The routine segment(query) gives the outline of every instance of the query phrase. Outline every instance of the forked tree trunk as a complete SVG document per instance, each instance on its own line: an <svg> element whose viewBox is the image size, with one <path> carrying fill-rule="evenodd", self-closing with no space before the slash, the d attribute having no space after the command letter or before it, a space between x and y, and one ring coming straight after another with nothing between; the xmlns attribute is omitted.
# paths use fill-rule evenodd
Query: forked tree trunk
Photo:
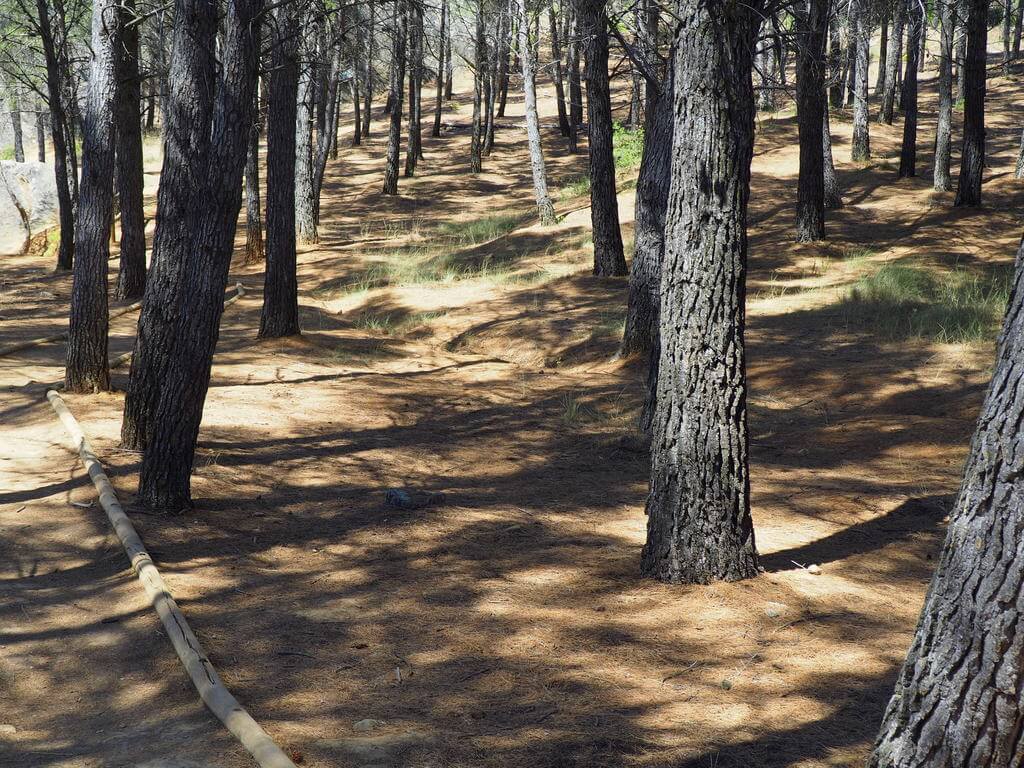
<svg viewBox="0 0 1024 768"><path fill-rule="evenodd" d="M995 369L976 429L959 494L950 516L949 528L911 645L883 719L878 739L868 764L870 768L962 768L966 766L1016 768L1024 763L1024 741L1020 738L1024 712L1024 634L1020 631L1024 618L1024 539L1019 535L1024 526L1024 432L1019 428L1024 407L1024 247L1018 249L1016 275L998 347Z"/></svg>
<svg viewBox="0 0 1024 768"><path fill-rule="evenodd" d="M83 126L83 162L78 215L75 233L76 262L74 266L66 360L65 387L69 392L93 392L110 390L108 357L108 275L109 237L113 200L111 178L114 172L114 113L117 84L117 48L119 44L120 18L115 0L98 0L94 3L91 34L92 58Z"/></svg>
<svg viewBox="0 0 1024 768"><path fill-rule="evenodd" d="M212 145L219 149L211 155L209 167L198 170L199 188L192 191L202 199L185 254L184 278L180 302L190 310L178 314L176 336L152 429L152 438L141 465L138 500L144 505L174 513L190 506L190 478L201 419L217 340L241 199L241 184L253 119L260 45L259 22L264 0L234 0L226 5L219 85L212 129Z"/></svg>
<svg viewBox="0 0 1024 768"><path fill-rule="evenodd" d="M892 26L890 33L886 58L885 81L882 94L878 122L891 125L894 118L897 91L902 58L903 31L905 20L904 0L897 0L893 7L892 16Z"/></svg>
<svg viewBox="0 0 1024 768"><path fill-rule="evenodd" d="M954 206L977 206L981 204L982 194L982 179L985 160L985 104L986 82L987 17L989 3L985 0L970 0L967 23L967 52L963 75L966 83L963 129L964 133L960 172Z"/></svg>
<svg viewBox="0 0 1024 768"><path fill-rule="evenodd" d="M958 0L938 0L938 10L940 25L940 52L938 78L938 110L934 158L933 184L935 191L947 191L953 188L950 170L953 102L952 87L952 62L956 15L955 7Z"/></svg>
<svg viewBox="0 0 1024 768"><path fill-rule="evenodd" d="M855 73L853 123L853 135L851 145L851 159L855 162L863 162L871 158L868 95L869 61L869 50L871 26L868 0L855 0L852 20L855 54L855 64L853 68Z"/></svg>
<svg viewBox="0 0 1024 768"><path fill-rule="evenodd" d="M407 9L405 0L393 0L393 17L392 36L393 40L391 77L389 99L391 107L383 189L385 195L397 195L403 111L402 107L406 64Z"/></svg>
<svg viewBox="0 0 1024 768"><path fill-rule="evenodd" d="M744 304L747 252L747 209L754 134L754 100L751 58L762 12L757 3L734 4L702 0L679 1L675 61L674 139L672 146L672 178L665 225L665 255L661 285L661 349L652 436L650 492L647 503L647 540L641 556L641 573L668 582L699 583L748 578L758 573L753 527L750 514L744 336Z"/></svg>
<svg viewBox="0 0 1024 768"><path fill-rule="evenodd" d="M177 0L166 105L163 115L164 155L151 260L132 358L130 377L125 399L121 435L122 448L143 451L147 446L170 354L177 342L175 326L185 250L195 208L204 203L196 198L195 170L205 168L209 155L215 64L208 60L213 57L216 22L214 5L206 0Z"/></svg>
<svg viewBox="0 0 1024 768"><path fill-rule="evenodd" d="M812 242L825 239L825 220L823 134L824 119L823 113L827 107L825 100L824 57L827 16L827 0L809 0L795 7L799 42L797 52L797 86L799 153L798 191L796 226L796 238L798 242Z"/></svg>
<svg viewBox="0 0 1024 768"><path fill-rule="evenodd" d="M915 0L911 0L908 6L907 15L908 57L903 90L904 127L902 140L900 162L898 178L915 177L916 172L918 105L918 61L920 53L920 42L927 16Z"/></svg>
<svg viewBox="0 0 1024 768"><path fill-rule="evenodd" d="M608 38L604 0L577 0L577 16L579 20L579 30L585 40L585 75L587 91L591 217L593 234L594 264L593 273L598 276L623 276L628 274L619 221L613 150L613 135L608 63Z"/></svg>
<svg viewBox="0 0 1024 768"><path fill-rule="evenodd" d="M121 15L121 41L117 51L118 81L116 124L116 177L121 216L120 260L115 296L122 300L134 300L143 296L146 276L146 246L143 195L144 184L142 139L140 118L141 102L141 84L139 60L139 31L134 0L125 0L119 7Z"/></svg>
<svg viewBox="0 0 1024 768"><path fill-rule="evenodd" d="M298 55L299 11L285 3L275 9L270 23L272 46L272 67L269 74L267 132L266 264L264 284L264 301L261 314L259 334L261 338L282 337L299 334L296 262L296 145L297 99L299 83L299 59Z"/></svg>
<svg viewBox="0 0 1024 768"><path fill-rule="evenodd" d="M525 113L532 175L539 219L542 225L554 224L556 220L553 205L548 192L544 159L539 128L536 99L533 51L529 38L529 20L526 7L526 0L512 0L518 23L518 34L524 91Z"/></svg>

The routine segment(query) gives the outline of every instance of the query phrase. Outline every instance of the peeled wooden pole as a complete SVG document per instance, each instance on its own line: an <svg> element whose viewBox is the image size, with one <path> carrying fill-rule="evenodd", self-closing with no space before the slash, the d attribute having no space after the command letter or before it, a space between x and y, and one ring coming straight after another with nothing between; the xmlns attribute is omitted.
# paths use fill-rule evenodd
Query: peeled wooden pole
<svg viewBox="0 0 1024 768"><path fill-rule="evenodd" d="M47 398L71 437L99 495L99 500L124 548L135 574L141 582L194 686L207 706L252 755L261 768L296 768L291 759L285 754L225 687L177 605L130 520L125 513L108 478L79 425L56 391L49 390Z"/></svg>

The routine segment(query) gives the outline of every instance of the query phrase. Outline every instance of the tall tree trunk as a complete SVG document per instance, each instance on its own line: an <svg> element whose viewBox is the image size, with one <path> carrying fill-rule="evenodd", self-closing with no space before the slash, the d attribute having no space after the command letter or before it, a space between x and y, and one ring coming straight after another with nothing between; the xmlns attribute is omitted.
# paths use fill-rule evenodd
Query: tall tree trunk
<svg viewBox="0 0 1024 768"><path fill-rule="evenodd" d="M940 25L940 53L938 77L938 111L934 158L933 186L936 191L947 191L953 188L950 170L953 102L952 87L952 69L953 43L956 26L956 5L959 0L938 0L938 10Z"/></svg>
<svg viewBox="0 0 1024 768"><path fill-rule="evenodd" d="M580 31L578 15L573 1L570 5L569 11L571 19L567 56L569 96L569 120L572 130L571 135L573 140L576 133L583 122L583 96L580 71ZM575 141L572 141L572 152L575 152Z"/></svg>
<svg viewBox="0 0 1024 768"><path fill-rule="evenodd" d="M483 22L483 0L478 0L476 14L474 44L474 90L471 132L470 163L471 173L480 173L482 169L483 146L485 139L485 131L483 115L484 101L484 82L486 78L486 55Z"/></svg>
<svg viewBox="0 0 1024 768"><path fill-rule="evenodd" d="M365 58L364 83L363 82L364 97L362 119L362 137L369 137L372 114L371 114L375 83L373 62L375 53L375 38L376 6L374 0L369 0L368 4L369 12L369 18L365 33L364 44Z"/></svg>
<svg viewBox="0 0 1024 768"><path fill-rule="evenodd" d="M835 210L843 207L843 201L835 168L832 146L830 123L830 114L827 105L823 110L822 151L824 164L823 169L824 207L829 210Z"/></svg>
<svg viewBox="0 0 1024 768"><path fill-rule="evenodd" d="M894 117L897 88L899 84L899 76L902 59L903 28L905 21L905 10L903 0L897 0L892 10L892 27L888 41L887 62L885 80L878 119L879 123L892 124Z"/></svg>
<svg viewBox="0 0 1024 768"><path fill-rule="evenodd" d="M50 5L46 0L37 0L38 30L46 64L46 75L51 134L54 147L54 167L58 209L60 239L57 258L57 271L66 271L73 268L75 203L72 194L72 183L70 170L68 166L68 149L66 145L66 130L67 114L65 108L65 99L58 53L60 40L54 38L54 20L51 16Z"/></svg>
<svg viewBox="0 0 1024 768"><path fill-rule="evenodd" d="M217 151L211 155L209 167L200 174L194 194L201 199L185 255L183 284L179 302L190 309L177 314L176 335L178 342L172 349L158 408L153 422L151 442L143 457L140 473L138 502L173 513L190 507L190 478L201 419L217 340L241 199L241 184L253 119L260 45L259 22L264 0L234 0L225 6L222 64L211 136Z"/></svg>
<svg viewBox="0 0 1024 768"><path fill-rule="evenodd" d="M888 54L889 24L891 16L891 4L885 3L883 11L884 15L882 21L880 39L878 69L874 89L875 96L879 96L883 93L886 75L888 68Z"/></svg>
<svg viewBox="0 0 1024 768"><path fill-rule="evenodd" d="M320 220L320 206L326 167L332 147L336 145L338 101L343 54L340 30L336 30L332 37L334 41L333 48L325 53L329 58L321 63L326 75L325 90L323 98L326 107L324 117L324 128L318 130L313 159L313 207L314 219L318 227ZM337 23L337 16L331 22Z"/></svg>
<svg viewBox="0 0 1024 768"><path fill-rule="evenodd" d="M502 4L499 26L499 43L496 49L498 58L497 67L497 93L496 97L498 117L505 117L510 77L510 68L511 46L510 41L513 37L513 26L510 20L510 15L507 11L506 4Z"/></svg>
<svg viewBox="0 0 1024 768"><path fill-rule="evenodd" d="M304 245L314 244L319 241L318 228L316 223L313 160L313 124L315 96L318 73L321 65L317 42L322 36L319 29L321 22L311 19L315 11L311 8L300 21L299 72L295 129L295 222L297 243Z"/></svg>
<svg viewBox="0 0 1024 768"><path fill-rule="evenodd" d="M553 63L553 76L555 88L559 130L563 136L568 136L570 131L569 119L566 108L562 64L562 58L561 45L558 32L558 26L554 4L548 10L552 57Z"/></svg>
<svg viewBox="0 0 1024 768"><path fill-rule="evenodd" d="M1024 763L1020 726L1024 718L1024 699L1019 695L1024 683L1024 633L1019 632L1024 618L1021 596L1024 591L1024 504L1024 432L1019 428L1024 407L1024 247L1018 249L1014 285L997 350L995 369L975 431L958 497L950 514L947 534L912 642L884 716L876 745L868 763L871 768L959 768L963 766L1014 768Z"/></svg>
<svg viewBox="0 0 1024 768"><path fill-rule="evenodd" d="M1013 10L1013 0L1004 0L1003 4L1002 33L1002 72L1004 76L1008 76L1010 72L1011 29Z"/></svg>
<svg viewBox="0 0 1024 768"><path fill-rule="evenodd" d="M963 75L966 85L963 128L964 132L960 170L954 206L977 206L981 204L982 192L982 178L985 159L985 105L986 83L987 19L988 0L970 0L967 23L967 52Z"/></svg>
<svg viewBox="0 0 1024 768"><path fill-rule="evenodd" d="M436 138L441 136L445 58L445 41L447 33L448 0L442 0L440 11L440 27L438 37L438 58L436 78L436 92L434 118L433 126L431 135Z"/></svg>
<svg viewBox="0 0 1024 768"><path fill-rule="evenodd" d="M839 108L843 106L843 82L842 71L843 49L838 15L835 11L829 27L830 32L829 43L829 68L827 76L829 87L829 102L832 107Z"/></svg>
<svg viewBox="0 0 1024 768"><path fill-rule="evenodd" d="M20 105L20 99L16 93L11 99L11 110L10 114L13 132L14 152L14 157L15 161L21 163L25 162L25 157L22 120Z"/></svg>
<svg viewBox="0 0 1024 768"><path fill-rule="evenodd" d="M776 91L776 58L770 42L766 40L761 42L761 63L759 70L761 81L758 104L760 111L775 112L777 108ZM843 87L840 83L840 104L842 100L841 92Z"/></svg>
<svg viewBox="0 0 1024 768"><path fill-rule="evenodd" d="M208 162L214 87L214 35L216 28L216 5L210 0L176 0L167 97L163 102L164 155L157 201L156 227L142 310L140 314L123 414L121 434L122 448L144 451L148 444L152 425L171 352L177 343L175 325L185 252L194 220L194 210L205 202L196 198L195 179Z"/></svg>
<svg viewBox="0 0 1024 768"><path fill-rule="evenodd" d="M920 52L920 41L927 18L923 8L916 0L909 0L907 10L908 58L903 90L904 127L902 141L898 178L916 177L917 132L918 112L918 60Z"/></svg>
<svg viewBox="0 0 1024 768"><path fill-rule="evenodd" d="M259 173L259 142L263 124L258 89L254 89L255 115L247 135L247 147L245 171L246 227L246 239L245 264L262 263L265 259L265 254Z"/></svg>
<svg viewBox="0 0 1024 768"><path fill-rule="evenodd" d="M530 44L529 35L529 20L526 7L526 0L513 0L514 11L517 15L519 47L522 52L520 57L522 69L525 107L525 115L533 182L539 217L541 224L546 225L554 224L556 220L553 205L548 192L544 159L539 128L536 100L533 48Z"/></svg>
<svg viewBox="0 0 1024 768"><path fill-rule="evenodd" d="M1022 31L1024 33L1024 0L1018 0L1017 7L1017 11L1015 17L1015 27L1013 41L1012 54L1014 59L1019 58L1021 50Z"/></svg>
<svg viewBox="0 0 1024 768"><path fill-rule="evenodd" d="M66 360L65 387L69 392L93 392L110 390L108 357L108 280L109 236L113 198L111 179L114 172L114 114L117 79L116 51L119 44L120 18L115 0L96 0L93 9L91 40L92 57L83 128L83 161L79 211L75 233L76 262L74 266Z"/></svg>
<svg viewBox="0 0 1024 768"><path fill-rule="evenodd" d="M37 102L35 126L36 128L37 152L37 161L41 163L46 163L46 113L42 104Z"/></svg>
<svg viewBox="0 0 1024 768"><path fill-rule="evenodd" d="M673 134L673 85L670 60L670 76L656 88L652 82L647 82L647 92L659 94L645 113L645 141L637 182L635 204L635 247L629 277L629 285L624 332L619 357L646 354L657 348L659 320L661 273L665 242L665 219L671 176L671 157Z"/></svg>
<svg viewBox="0 0 1024 768"><path fill-rule="evenodd" d="M871 26L868 0L855 0L852 23L854 27L853 33L855 44L855 93L853 123L853 134L851 146L851 159L855 162L865 161L871 158L868 95L869 61L869 50Z"/></svg>
<svg viewBox="0 0 1024 768"><path fill-rule="evenodd" d="M754 101L751 57L762 11L758 3L722 3L709 0L679 0L676 38L674 124L671 183L665 226L665 255L661 283L660 357L652 439L650 492L647 503L647 540L641 556L641 573L668 582L699 583L750 578L759 572L750 510L744 336L744 304L747 252L747 210L754 135Z"/></svg>
<svg viewBox="0 0 1024 768"><path fill-rule="evenodd" d="M273 56L268 85L267 151L266 258L264 294L259 333L260 338L273 338L300 334L298 311L296 260L296 147L298 95L300 75L298 41L300 30L300 12L286 3L272 10L273 17L270 23Z"/></svg>
<svg viewBox="0 0 1024 768"><path fill-rule="evenodd" d="M447 101L452 101L453 95L454 61L452 55L451 13L449 9L449 28L444 41L445 51L445 92L444 96Z"/></svg>
<svg viewBox="0 0 1024 768"><path fill-rule="evenodd" d="M121 15L121 39L117 49L117 80L116 147L117 187L121 213L120 261L115 295L118 299L133 300L143 296L146 273L146 246L143 195L144 186L141 123L141 85L139 55L139 29L136 17L135 0L124 0L118 7Z"/></svg>
<svg viewBox="0 0 1024 768"><path fill-rule="evenodd" d="M586 41L585 50L585 76L586 82L589 141L591 214L594 252L594 274L600 276L622 276L628 274L623 248L619 221L613 150L613 136L608 64L608 38L604 0L577 0L577 13L580 31Z"/></svg>
<svg viewBox="0 0 1024 768"><path fill-rule="evenodd" d="M403 109L402 110L406 62L407 16L407 8L405 0L393 0L393 13L392 36L393 41L391 77L389 99L392 106L390 117L383 190L385 195L397 195Z"/></svg>
<svg viewBox="0 0 1024 768"><path fill-rule="evenodd" d="M797 50L797 86L799 153L799 163L796 238L798 242L810 242L825 239L824 200L823 132L825 104L824 52L827 17L827 0L808 0L794 7L799 43Z"/></svg>
<svg viewBox="0 0 1024 768"><path fill-rule="evenodd" d="M423 69L423 12L421 3L412 0L408 11L410 19L409 36L410 57L409 76L409 99L408 112L409 122L404 176L409 177L414 176L418 160L422 157L422 91Z"/></svg>

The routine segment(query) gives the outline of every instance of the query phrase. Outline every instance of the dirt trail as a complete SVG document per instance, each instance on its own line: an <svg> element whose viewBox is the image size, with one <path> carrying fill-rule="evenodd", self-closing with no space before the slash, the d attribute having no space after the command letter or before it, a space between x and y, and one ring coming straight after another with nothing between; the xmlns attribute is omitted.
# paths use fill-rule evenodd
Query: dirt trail
<svg viewBox="0 0 1024 768"><path fill-rule="evenodd" d="M929 177L896 183L894 157L900 126L871 128L877 161L859 168L849 164L849 121L834 119L836 154L847 207L830 218L828 244L796 246L791 241L797 151L793 119L762 120L753 180L749 339L754 518L766 573L754 581L697 588L666 586L637 579L648 457L632 434L643 371L635 364L609 364L621 322L626 282L590 278L586 215L573 213L556 230L523 227L480 245L436 245L443 222L529 212L532 192L515 102L483 175L466 173L468 135L457 128L426 142L421 176L402 181L399 199L379 195L384 126L376 122L373 141L330 165L323 206L322 243L300 254L303 339L256 343L262 278L252 267L233 270L251 292L225 315L193 483L196 510L178 519L135 515L142 535L226 682L269 732L311 766L853 766L866 754L919 610L990 364L990 346L883 341L849 322L842 305L850 283L884 262L985 265L1010 262L1019 230L1021 187L1012 177L1021 83L1016 78L994 81L986 208L952 212L950 195L931 193ZM42 398L44 382L59 378L63 347L52 345L0 361L3 437L0 443L0 671L0 725L0 765L73 767L139 765L152 758L192 760L205 767L248 764L200 707L136 588L99 510L70 505L93 497ZM47 264L25 260L5 266L4 330L40 336L62 322L68 280L44 276ZM68 398L127 502L134 490L138 456L117 450L121 395ZM445 503L412 512L387 508L383 492L396 485L445 492ZM584 170L550 128L544 132L556 190ZM442 268L434 277L375 282L366 276L412 261ZM127 350L133 329L130 316L117 321L111 353ZM930 146L934 114L923 115L921 146ZM558 201L563 214L586 204L578 198ZM629 191L622 195L623 218L632 219ZM448 123L465 122L466 104Z"/></svg>

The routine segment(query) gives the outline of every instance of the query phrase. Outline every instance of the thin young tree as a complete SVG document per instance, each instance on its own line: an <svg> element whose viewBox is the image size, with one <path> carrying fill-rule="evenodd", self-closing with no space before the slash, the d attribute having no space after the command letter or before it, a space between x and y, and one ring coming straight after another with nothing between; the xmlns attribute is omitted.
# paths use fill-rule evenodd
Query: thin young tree
<svg viewBox="0 0 1024 768"><path fill-rule="evenodd" d="M300 71L298 38L300 34L300 13L292 4L284 3L276 6L271 12L271 68L268 79L266 244L266 265L264 281L264 300L261 314L259 334L261 338L285 337L300 334L297 289L296 235L296 135Z"/></svg>
<svg viewBox="0 0 1024 768"><path fill-rule="evenodd" d="M297 95L295 132L295 222L297 243L304 245L316 244L320 239L316 222L313 159L313 118L316 99L316 86L321 65L323 30L323 14L311 3L299 19L297 28L301 30L298 49L299 61L299 75Z"/></svg>
<svg viewBox="0 0 1024 768"><path fill-rule="evenodd" d="M533 54L534 48L529 39L530 31L529 18L525 0L512 0L512 9L517 16L519 48L521 52L520 59L522 71L525 107L525 114L532 175L539 220L544 225L554 224L556 219L552 201L548 193L545 164L541 142L536 101L536 90Z"/></svg>
<svg viewBox="0 0 1024 768"><path fill-rule="evenodd" d="M210 140L219 150L211 155L209 166L196 175L195 196L203 201L194 216L185 251L183 285L178 301L189 310L177 313L176 336L152 429L152 440L144 455L140 472L138 502L168 512L178 512L191 506L190 480L196 445L218 335L237 219L241 204L242 177L253 119L260 45L259 22L264 0L228 0L224 16L223 51Z"/></svg>
<svg viewBox="0 0 1024 768"><path fill-rule="evenodd" d="M575 0L580 34L584 40L588 122L590 190L594 256L593 273L598 276L623 276L628 274L624 253L619 220L613 148L613 132L608 64L609 45L604 0Z"/></svg>
<svg viewBox="0 0 1024 768"><path fill-rule="evenodd" d="M940 43L939 65L937 82L938 96L938 109L934 156L933 186L936 191L947 191L952 189L952 181L950 171L953 106L952 79L953 50L957 16L956 11L960 0L937 0L940 29L939 39Z"/></svg>
<svg viewBox="0 0 1024 768"><path fill-rule="evenodd" d="M139 21L134 0L124 0L119 4L121 36L117 51L116 140L116 177L121 216L120 259L115 295L120 300L135 300L144 294L146 271L146 245L143 200L144 181L141 121L141 91L139 31Z"/></svg>
<svg viewBox="0 0 1024 768"><path fill-rule="evenodd" d="M1020 427L1024 405L1024 243L1016 256L1016 273L996 357L995 369L977 424L958 497L949 516L949 528L907 657L884 715L878 739L868 764L870 768L958 768L965 766L1012 768L1024 764L1024 744L1019 735L1024 717L1024 634L1019 630L1024 619L1024 538L1019 536L1024 524L1024 432Z"/></svg>
<svg viewBox="0 0 1024 768"><path fill-rule="evenodd" d="M986 85L987 19L989 5L988 0L969 0L967 23L967 49L963 75L966 84L965 93L963 127L963 139L960 170L954 206L980 206L982 197L982 181L985 158L985 107Z"/></svg>
<svg viewBox="0 0 1024 768"><path fill-rule="evenodd" d="M1013 10L1013 0L1004 0L1002 11L1002 74L1007 77L1010 73L1011 51L1011 37Z"/></svg>
<svg viewBox="0 0 1024 768"><path fill-rule="evenodd" d="M851 159L855 162L863 162L871 158L868 93L870 32L871 34L870 7L868 0L853 0L851 24L853 27L852 42L854 50L854 88L853 133L851 145Z"/></svg>
<svg viewBox="0 0 1024 768"><path fill-rule="evenodd" d="M826 103L823 112L823 120L822 137L823 167L824 205L827 210L835 210L843 207L843 200L837 174L835 169L831 135L830 111Z"/></svg>
<svg viewBox="0 0 1024 768"><path fill-rule="evenodd" d="M259 142L263 127L263 112L258 86L254 94L255 116L247 136L247 156L245 168L246 233L245 264L262 263L265 259L259 165Z"/></svg>
<svg viewBox="0 0 1024 768"><path fill-rule="evenodd" d="M438 54L435 82L436 88L434 119L431 135L436 138L441 136L445 63L445 41L447 33L448 0L442 0L439 13Z"/></svg>
<svg viewBox="0 0 1024 768"><path fill-rule="evenodd" d="M548 17L551 46L552 61L559 129L563 136L568 136L570 131L569 119L566 106L562 60L561 42L559 36L557 16L554 3L548 8Z"/></svg>
<svg viewBox="0 0 1024 768"><path fill-rule="evenodd" d="M365 58L363 76L363 95L362 126L361 133L364 138L369 137L372 117L371 113L373 92L375 87L375 72L373 63L376 50L375 42L376 8L375 0L369 0L367 4L368 17L364 33L364 52Z"/></svg>
<svg viewBox="0 0 1024 768"><path fill-rule="evenodd" d="M580 40L578 20L578 16L575 10L575 2L569 2L566 15L567 60L569 101L568 106L570 130L568 143L570 153L574 155L577 151L577 137L579 128L583 121L583 96L580 72Z"/></svg>
<svg viewBox="0 0 1024 768"><path fill-rule="evenodd" d="M41 163L46 163L46 113L41 103L37 101L35 122L37 145L37 161Z"/></svg>
<svg viewBox="0 0 1024 768"><path fill-rule="evenodd" d="M65 388L71 392L107 391L110 387L108 352L108 276L109 238L113 201L111 179L114 172L114 111L117 86L117 57L121 20L115 0L95 0L91 28L91 58L89 82L83 118L83 159L79 206L75 232L75 259L70 307L70 318L66 357Z"/></svg>
<svg viewBox="0 0 1024 768"><path fill-rule="evenodd" d="M920 42L927 19L925 6L918 0L908 0L906 28L908 43L908 56L903 87L902 103L904 112L904 124L898 178L916 177L918 105L918 61L920 54Z"/></svg>
<svg viewBox="0 0 1024 768"><path fill-rule="evenodd" d="M388 100L391 107L383 189L385 195L397 195L402 122L402 109L406 62L407 22L407 0L393 0L392 24L391 28L392 44L392 55L390 88Z"/></svg>
<svg viewBox="0 0 1024 768"><path fill-rule="evenodd" d="M483 113L485 96L484 83L486 76L486 52L483 19L483 0L477 0L476 9L474 44L474 85L473 108L471 123L470 169L472 173L480 173L482 169L483 146L485 139L485 127Z"/></svg>
<svg viewBox="0 0 1024 768"><path fill-rule="evenodd" d="M15 90L10 99L10 116L13 134L14 161L21 163L25 162L25 157L23 131L22 116L19 93Z"/></svg>
<svg viewBox="0 0 1024 768"><path fill-rule="evenodd" d="M652 429L650 494L647 503L647 540L641 556L641 573L667 582L702 583L751 577L759 572L750 512L744 333L744 304L747 252L747 214L755 112L752 78L752 56L763 10L761 2L723 3L712 0L679 0L675 41L672 178L666 215L657 393Z"/></svg>
<svg viewBox="0 0 1024 768"><path fill-rule="evenodd" d="M799 161L796 230L797 242L810 242L825 239L825 214L823 134L824 112L827 108L825 89L825 46L828 11L827 0L801 0L794 7L797 24L797 86Z"/></svg>

